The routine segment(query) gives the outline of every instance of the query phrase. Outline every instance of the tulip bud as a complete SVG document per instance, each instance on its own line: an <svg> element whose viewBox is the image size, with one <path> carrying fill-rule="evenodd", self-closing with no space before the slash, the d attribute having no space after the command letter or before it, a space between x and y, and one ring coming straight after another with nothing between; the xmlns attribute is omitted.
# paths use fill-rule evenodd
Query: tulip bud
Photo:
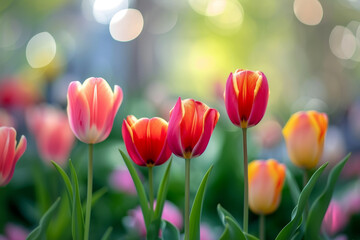
<svg viewBox="0 0 360 240"><path fill-rule="evenodd" d="M224 95L225 104L228 115L232 123L237 126L243 128L251 127L257 125L263 117L265 113L269 95L269 89L267 79L263 73L259 71L254 72L249 70L237 69L234 74L230 73L226 83L226 87Z"/></svg>
<svg viewBox="0 0 360 240"><path fill-rule="evenodd" d="M110 134L115 116L121 104L123 97L122 89L119 86L115 85L113 93L107 82L101 78L89 78L82 84L77 81L70 83L67 96L68 102L67 110L70 126L76 137L81 141L90 144L98 143L104 141Z"/></svg>
<svg viewBox="0 0 360 240"><path fill-rule="evenodd" d="M0 187L8 184L12 177L14 172L15 166L19 158L22 156L26 149L27 143L26 138L22 135L18 144L16 147L16 132L14 128L10 127L0 127Z"/></svg>
<svg viewBox="0 0 360 240"><path fill-rule="evenodd" d="M160 118L150 118L152 119L145 118L137 119L132 115L127 117L123 122L122 129L122 133L125 144L130 157L135 163L141 166L146 166L151 167L156 165L160 165L164 163L168 160L171 155L171 151L168 146L166 137L168 129L168 123L164 120Z"/></svg>
<svg viewBox="0 0 360 240"><path fill-rule="evenodd" d="M281 198L281 193L283 186L285 178L286 173L286 169L285 165L278 163L275 159L271 159L266 161L262 160L258 160L252 161L249 165L249 204L250 208L254 213L259 214L267 215L273 212L278 208Z"/></svg>
<svg viewBox="0 0 360 240"><path fill-rule="evenodd" d="M217 110L210 108L203 103L192 99L187 99L182 101L180 97L175 106L170 112L170 116L168 133L167 135L169 147L174 154L180 157L188 159L200 156L205 150L207 146L214 128L215 128L220 115Z"/></svg>
<svg viewBox="0 0 360 240"><path fill-rule="evenodd" d="M283 129L283 133L285 140L289 156L291 161L297 166L301 168L310 169L314 168L317 164L321 158L324 146L324 141L328 125L328 119L326 113L321 113L314 111L309 111L305 112L298 112L292 115L287 123Z"/></svg>

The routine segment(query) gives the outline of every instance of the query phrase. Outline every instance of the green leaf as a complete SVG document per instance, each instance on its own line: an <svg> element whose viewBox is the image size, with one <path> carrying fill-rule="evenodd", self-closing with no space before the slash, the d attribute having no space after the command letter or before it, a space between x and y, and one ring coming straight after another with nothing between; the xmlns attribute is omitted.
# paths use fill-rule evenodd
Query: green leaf
<svg viewBox="0 0 360 240"><path fill-rule="evenodd" d="M157 196L155 212L153 216L147 232L147 239L149 240L158 239L158 235L160 228L161 222L161 218L166 197L168 189L170 172L171 167L172 163L172 159L171 159L164 174L161 182L160 185Z"/></svg>
<svg viewBox="0 0 360 240"><path fill-rule="evenodd" d="M94 206L97 202L103 195L107 193L108 189L105 187L102 188L93 193L92 198L92 206ZM82 207L83 209L86 208L86 201L82 203Z"/></svg>
<svg viewBox="0 0 360 240"><path fill-rule="evenodd" d="M113 228L111 227L109 227L106 231L101 239L102 240L108 240L112 232Z"/></svg>
<svg viewBox="0 0 360 240"><path fill-rule="evenodd" d="M219 204L218 203L217 208L218 214L224 226L227 224L225 217L229 217L230 218L234 221L237 222L235 218L232 215L232 214L225 209Z"/></svg>
<svg viewBox="0 0 360 240"><path fill-rule="evenodd" d="M56 162L52 161L51 162L62 177L64 181L66 188L69 200L70 206L72 206L73 194L73 190L71 182L68 176L62 168Z"/></svg>
<svg viewBox="0 0 360 240"><path fill-rule="evenodd" d="M71 173L71 177L73 186L73 195L72 216L72 231L73 239L83 239L84 229L84 221L82 207L79 190L78 180L76 172L71 160L70 159L69 164L69 165Z"/></svg>
<svg viewBox="0 0 360 240"><path fill-rule="evenodd" d="M45 237L46 231L49 224L54 213L58 206L60 202L60 198L58 198L53 204L45 213L40 220L38 227L37 227L28 235L27 240L37 240L44 239Z"/></svg>
<svg viewBox="0 0 360 240"><path fill-rule="evenodd" d="M225 222L227 223L229 230L229 235L227 239L230 240L246 240L246 238L239 225L234 219L228 216L225 216Z"/></svg>
<svg viewBox="0 0 360 240"><path fill-rule="evenodd" d="M319 239L323 239L319 235L321 227L322 221L324 217L332 197L333 192L338 178L344 166L348 160L351 154L349 153L346 157L333 168L330 173L327 182L327 184L321 195L316 199L309 212L309 215L306 223L305 234L305 239L312 239L316 240Z"/></svg>
<svg viewBox="0 0 360 240"><path fill-rule="evenodd" d="M206 173L199 187L194 200L190 214L189 231L189 239L199 239L200 237L200 224L201 218L202 206L205 190L206 184L210 173L211 173L213 166L211 166Z"/></svg>
<svg viewBox="0 0 360 240"><path fill-rule="evenodd" d="M247 240L258 240L260 239L250 234L246 233L244 233L246 237Z"/></svg>
<svg viewBox="0 0 360 240"><path fill-rule="evenodd" d="M327 165L327 163L325 163L314 173L300 194L299 198L298 203L295 207L292 215L291 220L280 232L276 238L276 240L286 240L291 239L297 229L301 223L302 219L302 214L307 203L310 195L318 179L324 170Z"/></svg>
<svg viewBox="0 0 360 240"><path fill-rule="evenodd" d="M169 222L164 220L165 225L162 232L162 236L163 240L180 240L180 235L179 231L174 225Z"/></svg>
<svg viewBox="0 0 360 240"><path fill-rule="evenodd" d="M290 170L288 169L287 168L286 175L286 181L289 187L291 196L295 205L296 205L299 198L300 192L299 188Z"/></svg>
<svg viewBox="0 0 360 240"><path fill-rule="evenodd" d="M131 161L124 152L120 149L119 150L119 151L130 173L132 178L139 197L140 204L144 218L145 225L148 226L150 223L150 216L151 214L147 197L145 191L144 186L143 186L139 177L134 167L131 162Z"/></svg>

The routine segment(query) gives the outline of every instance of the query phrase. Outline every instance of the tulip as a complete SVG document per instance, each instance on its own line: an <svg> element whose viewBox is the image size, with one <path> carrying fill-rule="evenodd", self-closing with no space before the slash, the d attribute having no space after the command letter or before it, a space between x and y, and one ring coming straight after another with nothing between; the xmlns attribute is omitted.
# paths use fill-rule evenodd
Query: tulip
<svg viewBox="0 0 360 240"><path fill-rule="evenodd" d="M211 227L206 224L200 224L200 240L214 240L216 239Z"/></svg>
<svg viewBox="0 0 360 240"><path fill-rule="evenodd" d="M12 177L14 172L15 166L20 157L22 156L26 149L27 142L25 137L21 136L20 140L18 145L16 146L17 142L16 141L16 132L14 128L10 127L0 127L0 186L4 186L8 184Z"/></svg>
<svg viewBox="0 0 360 240"><path fill-rule="evenodd" d="M74 140L74 135L70 128L67 116L64 112L56 108L49 105L42 105L28 110L26 115L26 119L28 127L35 137L38 150L43 160L48 164L52 161L54 161L62 166L65 165L67 159L73 146Z"/></svg>
<svg viewBox="0 0 360 240"><path fill-rule="evenodd" d="M267 79L263 73L259 71L254 72L254 71L238 69L234 74L230 73L226 83L226 87L224 95L226 109L231 122L235 125L242 128L246 128L254 126L258 124L264 115L267 105L269 94L269 89Z"/></svg>
<svg viewBox="0 0 360 240"><path fill-rule="evenodd" d="M172 203L168 201L165 201L163 210L162 215L162 219L167 221L174 225L174 226L180 230L181 230L183 223L182 225L183 220L182 215L179 209ZM146 228L142 212L140 207L137 207L129 212L130 217L130 221L129 223L130 227L135 228L137 229L141 236L146 236ZM154 203L154 209L156 206L156 200Z"/></svg>
<svg viewBox="0 0 360 240"><path fill-rule="evenodd" d="M176 155L183 158L188 159L200 156L205 150L207 146L214 128L219 118L219 114L217 110L210 108L203 103L192 99L187 99L182 101L180 97L170 113L169 128L167 136L170 149Z"/></svg>
<svg viewBox="0 0 360 240"><path fill-rule="evenodd" d="M70 126L76 137L81 141L90 144L98 143L104 141L110 134L115 116L121 104L123 97L122 89L119 86L115 85L113 93L107 82L101 78L89 78L82 84L77 81L70 83L67 96L68 102L67 110Z"/></svg>
<svg viewBox="0 0 360 240"><path fill-rule="evenodd" d="M16 123L15 119L9 114L6 110L0 109L0 127L2 126L15 127Z"/></svg>
<svg viewBox="0 0 360 240"><path fill-rule="evenodd" d="M124 119L122 127L122 133L127 150L131 158L137 165L150 167L163 164L168 160L172 153L168 146L166 137L168 129L168 123L161 118L156 117L151 119L145 118L138 119L131 115Z"/></svg>
<svg viewBox="0 0 360 240"><path fill-rule="evenodd" d="M219 118L219 114L217 110L210 108L203 103L192 99L187 99L182 101L180 97L175 106L170 112L169 126L167 135L169 147L174 154L185 159L185 240L189 240L189 223L190 201L190 159L201 155L205 150Z"/></svg>
<svg viewBox="0 0 360 240"><path fill-rule="evenodd" d="M275 211L279 205L281 198L281 192L284 184L286 168L285 165L278 163L275 159L270 159L266 161L262 160L258 160L252 161L249 165L249 205L251 210L255 213L260 215L262 214L266 215L271 213Z"/></svg>
<svg viewBox="0 0 360 240"><path fill-rule="evenodd" d="M343 229L346 225L348 221L348 217L345 212L342 206L336 201L332 200L329 205L323 220L322 225L322 229L327 235L332 236L334 235Z"/></svg>
<svg viewBox="0 0 360 240"><path fill-rule="evenodd" d="M321 157L323 151L324 145L324 141L327 129L328 123L328 119L326 113L321 113L314 111L309 111L305 112L298 112L292 115L287 123L283 129L283 133L285 140L290 159L295 165L301 168L307 169L311 169L315 167L319 161Z"/></svg>
<svg viewBox="0 0 360 240"><path fill-rule="evenodd" d="M110 185L116 190L131 195L135 195L137 194L135 186L130 173L128 169L125 167L120 167L122 168L115 169L111 174L109 178Z"/></svg>
<svg viewBox="0 0 360 240"><path fill-rule="evenodd" d="M12 240L23 240L27 239L28 234L29 236L29 231L25 229L21 226L16 225L11 223L7 223L5 227L6 238L3 239Z"/></svg>

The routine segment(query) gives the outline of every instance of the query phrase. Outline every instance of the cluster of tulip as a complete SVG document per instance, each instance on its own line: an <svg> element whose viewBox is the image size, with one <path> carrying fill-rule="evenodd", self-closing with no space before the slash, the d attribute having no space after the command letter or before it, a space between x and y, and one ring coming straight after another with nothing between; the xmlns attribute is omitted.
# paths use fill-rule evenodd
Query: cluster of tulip
<svg viewBox="0 0 360 240"><path fill-rule="evenodd" d="M92 203L93 153L93 145L105 140L111 132L115 116L122 102L123 94L120 87L115 85L114 92L103 78L88 78L82 85L79 81L70 83L68 90L67 117L49 106L42 106L27 112L27 122L38 143L39 151L50 164L53 159L53 163L64 179L72 205L73 239L89 239L90 220ZM190 210L190 160L199 156L205 151L220 115L218 111L201 102L191 99L181 100L180 97L170 112L169 123L161 118L140 118L130 115L122 122L122 134L128 154L135 164L147 167L149 176L148 202L143 185L125 154L120 151L133 179L139 198L148 239L157 239L159 232L167 233L176 228L171 223L161 220L167 190L171 160L161 182L156 201L154 197L153 176L153 167L163 164L169 160L172 154L185 159L185 181L184 240L199 239L200 218L205 185L212 168L208 171L199 187L192 206ZM265 215L272 213L277 209L280 203L282 190L286 176L286 166L273 159L251 161L248 166L247 145L247 129L258 124L264 116L269 96L269 89L266 76L260 71L238 70L227 78L224 100L227 113L232 123L242 129L243 139L244 192L243 229L229 213L220 206L218 210L223 219L225 230L221 239L237 239L256 238L248 233L248 208L260 216L260 239L265 239ZM310 180L309 172L316 167L322 154L328 122L327 115L313 111L294 113L284 127L283 132L290 159L298 167L303 169L305 178L303 191L297 193L298 205L291 223L294 227L285 227L279 236L292 236L298 228L299 222L297 215L301 214L305 207L300 205L307 201L307 197L323 168L316 171ZM69 154L74 140L73 134L81 141L89 145L89 155L86 212L84 221L81 206L76 206L80 200L75 172L70 161L72 182L58 164L62 165ZM12 177L16 163L26 148L26 138L22 136L16 148L16 131L10 127L0 127L0 186L5 186ZM57 141L65 140L68 144L57 145ZM43 125L50 125L47 131L42 131ZM178 229L175 235L167 239L175 239L178 234ZM312 214L305 209L305 217ZM329 203L323 203L326 210ZM49 135L57 135L52 139ZM332 193L329 189L330 197Z"/></svg>

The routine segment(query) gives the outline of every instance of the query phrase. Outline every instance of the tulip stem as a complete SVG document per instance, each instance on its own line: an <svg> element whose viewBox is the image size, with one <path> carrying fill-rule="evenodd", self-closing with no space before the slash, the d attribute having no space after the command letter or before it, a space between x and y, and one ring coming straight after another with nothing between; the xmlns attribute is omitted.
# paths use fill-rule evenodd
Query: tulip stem
<svg viewBox="0 0 360 240"><path fill-rule="evenodd" d="M309 180L309 174L308 170L304 169L303 178L303 187L304 189L307 184ZM306 220L308 215L309 209L309 204L307 201L305 207L304 211L303 216L306 222Z"/></svg>
<svg viewBox="0 0 360 240"><path fill-rule="evenodd" d="M90 221L91 211L92 194L93 180L93 144L89 144L89 153L88 172L88 178L87 195L86 210L85 221L85 225L84 240L88 240L89 238Z"/></svg>
<svg viewBox="0 0 360 240"><path fill-rule="evenodd" d="M189 240L189 223L190 205L190 159L185 159L185 215L185 240Z"/></svg>
<svg viewBox="0 0 360 240"><path fill-rule="evenodd" d="M243 159L244 169L244 205L243 224L243 229L246 234L248 231L248 164L247 145L247 128L242 128L243 138L243 151L244 155Z"/></svg>
<svg viewBox="0 0 360 240"><path fill-rule="evenodd" d="M154 203L154 199L153 186L153 167L151 166L149 167L148 168L149 185L149 191L150 207L152 213L154 210L154 206L153 208Z"/></svg>
<svg viewBox="0 0 360 240"><path fill-rule="evenodd" d="M265 240L265 232L266 230L265 215L263 214L260 215L259 230L260 240Z"/></svg>

